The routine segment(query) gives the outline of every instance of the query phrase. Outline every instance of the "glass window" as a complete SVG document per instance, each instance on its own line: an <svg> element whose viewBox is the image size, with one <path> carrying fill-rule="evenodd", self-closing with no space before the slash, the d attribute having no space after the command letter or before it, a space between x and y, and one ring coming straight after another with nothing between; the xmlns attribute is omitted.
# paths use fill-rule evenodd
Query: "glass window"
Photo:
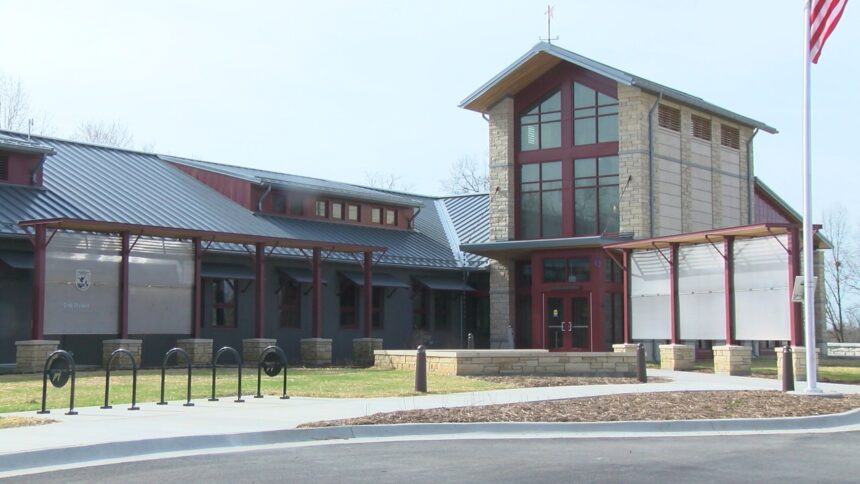
<svg viewBox="0 0 860 484"><path fill-rule="evenodd" d="M328 213L328 201L315 201L315 213L317 217L327 217Z"/></svg>
<svg viewBox="0 0 860 484"><path fill-rule="evenodd" d="M382 212L381 208L372 208L371 211L371 223L377 224L381 224L382 222Z"/></svg>
<svg viewBox="0 0 860 484"><path fill-rule="evenodd" d="M617 156L579 159L574 161L574 235L593 235L609 233L617 233L619 229L618 205L619 199L619 165Z"/></svg>
<svg viewBox="0 0 860 484"><path fill-rule="evenodd" d="M566 269L564 259L543 259L543 278L544 282L564 282Z"/></svg>
<svg viewBox="0 0 860 484"><path fill-rule="evenodd" d="M374 288L372 295L372 327L375 329L382 329L384 325L384 306L385 292L384 288Z"/></svg>
<svg viewBox="0 0 860 484"><path fill-rule="evenodd" d="M332 202L331 206L332 214L332 218L337 219L343 219L343 204L339 202Z"/></svg>
<svg viewBox="0 0 860 484"><path fill-rule="evenodd" d="M428 325L427 316L427 300L430 291L416 285L413 290L413 295L412 299L413 303L413 329L427 329Z"/></svg>
<svg viewBox="0 0 860 484"><path fill-rule="evenodd" d="M590 279L590 259L587 257L577 257L568 259L568 269L567 282L588 282Z"/></svg>
<svg viewBox="0 0 860 484"><path fill-rule="evenodd" d="M519 217L521 238L549 238L562 236L562 162L556 161L536 164L529 164L520 166L520 210Z"/></svg>
<svg viewBox="0 0 860 484"><path fill-rule="evenodd" d="M303 215L303 201L301 197L295 194L291 194L289 197L289 214L295 216L299 216Z"/></svg>
<svg viewBox="0 0 860 484"><path fill-rule="evenodd" d="M340 286L339 301L339 323L341 328L350 328L357 326L356 316L358 289L356 285L343 279Z"/></svg>
<svg viewBox="0 0 860 484"><path fill-rule="evenodd" d="M280 326L284 328L301 328L301 289L299 284L288 282L282 286L280 294Z"/></svg>
<svg viewBox="0 0 860 484"><path fill-rule="evenodd" d="M449 306L450 300L447 291L434 291L434 330L444 330L448 328L449 324Z"/></svg>
<svg viewBox="0 0 860 484"><path fill-rule="evenodd" d="M209 319L211 326L216 327L235 328L237 325L237 293L238 281L230 279L211 279L208 284L213 298L209 313Z"/></svg>
<svg viewBox="0 0 860 484"><path fill-rule="evenodd" d="M573 83L574 111L573 132L574 146L618 141L618 100L579 83Z"/></svg>
<svg viewBox="0 0 860 484"><path fill-rule="evenodd" d="M604 281L613 284L619 284L623 283L623 270L615 261L608 257L606 257L603 262L604 272Z"/></svg>
<svg viewBox="0 0 860 484"><path fill-rule="evenodd" d="M516 268L517 272L517 284L518 288L523 289L528 289L531 287L532 279L532 267L530 262L523 262L517 264Z"/></svg>
<svg viewBox="0 0 860 484"><path fill-rule="evenodd" d="M349 204L347 207L347 219L350 221L360 221L360 213L358 205Z"/></svg>
<svg viewBox="0 0 860 484"><path fill-rule="evenodd" d="M386 209L385 212L385 224L388 225L396 225L397 223L397 213L395 210L391 209Z"/></svg>
<svg viewBox="0 0 860 484"><path fill-rule="evenodd" d="M528 151L561 147L561 93L558 89L537 105L529 109L520 118L520 143L522 151Z"/></svg>

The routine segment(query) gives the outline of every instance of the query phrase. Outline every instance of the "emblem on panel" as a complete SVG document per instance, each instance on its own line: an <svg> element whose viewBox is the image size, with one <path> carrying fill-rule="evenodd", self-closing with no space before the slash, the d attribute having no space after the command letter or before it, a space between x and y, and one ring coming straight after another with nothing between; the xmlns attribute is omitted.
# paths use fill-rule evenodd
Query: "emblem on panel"
<svg viewBox="0 0 860 484"><path fill-rule="evenodd" d="M75 275L75 287L81 291L85 291L89 289L91 285L91 270L76 270Z"/></svg>

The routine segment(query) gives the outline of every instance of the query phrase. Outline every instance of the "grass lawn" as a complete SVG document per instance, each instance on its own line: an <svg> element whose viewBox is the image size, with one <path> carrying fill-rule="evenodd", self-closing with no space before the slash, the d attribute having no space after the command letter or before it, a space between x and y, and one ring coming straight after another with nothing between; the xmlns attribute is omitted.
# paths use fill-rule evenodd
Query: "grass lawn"
<svg viewBox="0 0 860 484"><path fill-rule="evenodd" d="M378 397L414 395L414 372L399 370L334 368L336 369L319 369L289 368L287 395L294 396L339 398ZM0 413L40 409L41 403L42 375L0 375ZM453 376L428 375L428 393L448 393L510 388L510 385ZM104 371L80 372L76 375L75 407L103 406L105 385ZM160 370L143 370L138 373L137 402L158 402L160 397ZM127 405L131 400L131 371L112 371L110 393L111 405ZM168 370L165 386L165 400L184 400L186 395L186 370ZM192 372L192 399L208 398L211 394L211 370L199 369ZM217 397L236 396L236 368L218 368ZM70 383L58 390L48 383L47 408L68 408ZM262 391L264 395L281 395L283 380L282 374L272 379L263 374ZM257 389L256 368L243 370L243 395L254 395Z"/></svg>
<svg viewBox="0 0 860 484"><path fill-rule="evenodd" d="M818 381L832 383L855 384L860 384L860 361L843 359L822 358L819 360L818 373ZM752 360L752 375L765 378L777 378L776 358L756 358ZM695 370L705 372L713 372L713 360L697 360L695 364Z"/></svg>

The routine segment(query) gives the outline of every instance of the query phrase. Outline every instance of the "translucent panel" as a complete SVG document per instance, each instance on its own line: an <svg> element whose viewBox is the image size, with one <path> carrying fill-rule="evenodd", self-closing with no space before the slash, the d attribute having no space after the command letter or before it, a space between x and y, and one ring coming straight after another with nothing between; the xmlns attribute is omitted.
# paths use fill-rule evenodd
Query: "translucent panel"
<svg viewBox="0 0 860 484"><path fill-rule="evenodd" d="M557 111L561 111L561 95L560 91L558 91L541 103L540 108L541 112Z"/></svg>
<svg viewBox="0 0 860 484"><path fill-rule="evenodd" d="M617 99L599 92L597 94L597 101L598 105L617 104Z"/></svg>
<svg viewBox="0 0 860 484"><path fill-rule="evenodd" d="M520 236L523 238L536 238L540 236L539 229L539 193L525 193L521 195L520 224Z"/></svg>
<svg viewBox="0 0 860 484"><path fill-rule="evenodd" d="M521 181L522 183L539 181L540 177L540 164L528 164L521 166Z"/></svg>
<svg viewBox="0 0 860 484"><path fill-rule="evenodd" d="M521 133L520 138L522 151L530 151L539 149L538 125L531 125L525 126L524 124L521 128Z"/></svg>
<svg viewBox="0 0 860 484"><path fill-rule="evenodd" d="M595 104L595 91L592 89L578 83L573 83L574 108L580 108L594 106Z"/></svg>
<svg viewBox="0 0 860 484"><path fill-rule="evenodd" d="M598 142L609 142L618 141L618 115L610 115L608 116L602 116L598 118Z"/></svg>
<svg viewBox="0 0 860 484"><path fill-rule="evenodd" d="M596 141L596 129L595 118L584 118L574 120L574 145L581 145L594 144Z"/></svg>
<svg viewBox="0 0 860 484"><path fill-rule="evenodd" d="M725 261L718 251L708 243L699 245L685 246L679 248L679 298L680 338L685 339L717 340L725 339L725 303L724 280Z"/></svg>
<svg viewBox="0 0 860 484"><path fill-rule="evenodd" d="M619 217L617 208L619 195L617 186L599 187L599 225L601 233L617 233L619 229Z"/></svg>
<svg viewBox="0 0 860 484"><path fill-rule="evenodd" d="M562 191L542 192L542 236L546 238L551 237L559 237L562 232Z"/></svg>
<svg viewBox="0 0 860 484"><path fill-rule="evenodd" d="M544 123L540 125L541 129L540 128L541 147L542 149L553 148L557 148L561 146L561 122L551 122L549 123Z"/></svg>
<svg viewBox="0 0 860 484"><path fill-rule="evenodd" d="M742 340L790 340L790 301L788 255L783 245L787 244L787 237L783 235L777 238L767 237L736 241L734 247L736 331L736 338Z"/></svg>
<svg viewBox="0 0 860 484"><path fill-rule="evenodd" d="M574 191L575 213L575 233L579 235L597 234L597 218L595 198L596 192L595 188L581 188Z"/></svg>
<svg viewBox="0 0 860 484"><path fill-rule="evenodd" d="M609 175L618 174L619 170L618 165L618 156L608 156L599 158L598 163L598 174L602 176Z"/></svg>
<svg viewBox="0 0 860 484"><path fill-rule="evenodd" d="M560 180L562 177L562 163L560 160L555 162L548 162L542 164L542 180Z"/></svg>
<svg viewBox="0 0 860 484"><path fill-rule="evenodd" d="M46 249L45 286L45 311L44 332L50 335L73 334L116 334L118 329L120 250L120 238L116 236L86 234L70 232L57 232Z"/></svg>
<svg viewBox="0 0 860 484"><path fill-rule="evenodd" d="M595 158L586 158L584 159L578 159L574 161L574 173L576 178L588 177L592 177L596 175Z"/></svg>
<svg viewBox="0 0 860 484"><path fill-rule="evenodd" d="M192 305L194 274L193 247L191 243L167 239L151 238L141 238L135 243L129 259L129 334L187 334L191 332Z"/></svg>
<svg viewBox="0 0 860 484"><path fill-rule="evenodd" d="M632 338L637 339L670 339L670 270L668 262L655 249L645 251L635 251L631 256L630 279L631 319ZM663 253L668 256L668 248Z"/></svg>
<svg viewBox="0 0 860 484"><path fill-rule="evenodd" d="M543 264L543 278L544 282L565 282L565 267L566 261L562 257L557 259L544 259Z"/></svg>
<svg viewBox="0 0 860 484"><path fill-rule="evenodd" d="M591 269L590 258L586 257L577 257L568 259L568 282L586 282L590 281L590 271Z"/></svg>

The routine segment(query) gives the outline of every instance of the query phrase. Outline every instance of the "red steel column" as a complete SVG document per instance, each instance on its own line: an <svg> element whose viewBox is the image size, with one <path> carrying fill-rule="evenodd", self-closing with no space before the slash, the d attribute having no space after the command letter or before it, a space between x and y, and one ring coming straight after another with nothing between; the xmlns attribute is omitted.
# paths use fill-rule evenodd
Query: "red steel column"
<svg viewBox="0 0 860 484"><path fill-rule="evenodd" d="M321 253L320 248L313 248L312 269L312 338L321 338L322 300Z"/></svg>
<svg viewBox="0 0 860 484"><path fill-rule="evenodd" d="M734 344L735 297L734 292L734 259L733 255L734 245L734 237L730 236L725 238L724 243L725 266L724 275L725 307L725 329L726 339L725 344L730 345Z"/></svg>
<svg viewBox="0 0 860 484"><path fill-rule="evenodd" d="M45 227L41 225L34 226L35 233L34 244L33 298L31 338L35 340L40 340L44 338L44 320L45 286L46 248L47 242L46 231Z"/></svg>
<svg viewBox="0 0 860 484"><path fill-rule="evenodd" d="M364 337L367 338L371 337L372 327L372 308L373 300L372 271L372 252L366 251L364 254L364 272L363 303L364 325Z"/></svg>
<svg viewBox="0 0 860 484"><path fill-rule="evenodd" d="M194 288L192 314L193 316L191 338L199 338L201 334L202 322L202 279L201 275L202 271L202 248L200 238L193 238L194 254Z"/></svg>
<svg viewBox="0 0 860 484"><path fill-rule="evenodd" d="M264 283L265 243L258 242L256 245L256 255L255 260L256 270L255 279L256 293L255 304L256 308L255 315L255 338L264 338L264 321L265 313L264 306L265 300Z"/></svg>
<svg viewBox="0 0 860 484"><path fill-rule="evenodd" d="M630 267L631 253L631 249L625 249L623 253L623 323L624 343L628 345L631 341L630 301L630 276L629 271Z"/></svg>
<svg viewBox="0 0 860 484"><path fill-rule="evenodd" d="M679 244L673 242L670 249L670 302L670 312L671 328L670 335L672 344L679 344L679 303L678 280L678 258Z"/></svg>
<svg viewBox="0 0 860 484"><path fill-rule="evenodd" d="M129 269L130 247L130 238L128 230L121 232L121 259L119 287L120 291L118 337L122 339L128 338L129 294Z"/></svg>
<svg viewBox="0 0 860 484"><path fill-rule="evenodd" d="M797 227L792 227L789 231L789 288L794 288L795 277L801 276L801 251L799 231ZM791 346L803 346L804 340L803 329L802 307L801 303L794 303L792 300L792 294L789 290L788 303L790 306L790 328Z"/></svg>

